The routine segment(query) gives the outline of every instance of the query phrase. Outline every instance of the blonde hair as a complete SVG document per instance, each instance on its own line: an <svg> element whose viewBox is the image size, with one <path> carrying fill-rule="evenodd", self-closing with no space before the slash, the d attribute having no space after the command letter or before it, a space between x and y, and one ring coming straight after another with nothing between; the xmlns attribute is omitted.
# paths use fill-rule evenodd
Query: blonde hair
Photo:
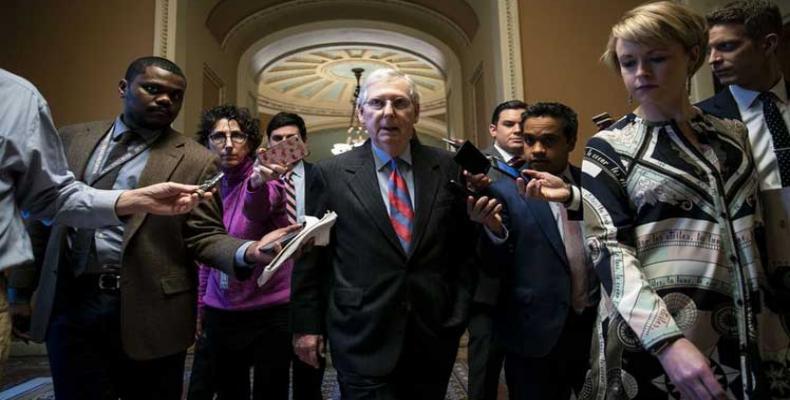
<svg viewBox="0 0 790 400"><path fill-rule="evenodd" d="M620 75L619 64L615 48L618 39L650 45L665 45L675 42L680 44L689 53L695 46L699 46L698 59L690 67L689 76L696 72L704 62L707 46L708 36L706 23L704 18L686 6L670 1L659 1L639 6L625 13L618 22L612 27L605 51L601 57L601 61Z"/></svg>

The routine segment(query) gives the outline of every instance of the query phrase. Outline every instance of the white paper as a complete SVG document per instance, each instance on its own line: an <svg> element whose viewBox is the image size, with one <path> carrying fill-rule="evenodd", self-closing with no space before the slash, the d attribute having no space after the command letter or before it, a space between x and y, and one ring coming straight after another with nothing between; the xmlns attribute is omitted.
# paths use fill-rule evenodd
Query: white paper
<svg viewBox="0 0 790 400"><path fill-rule="evenodd" d="M266 266L257 280L258 286L261 287L275 274L282 264L292 257L295 252L305 243L314 238L314 246L325 246L329 244L331 230L337 218L337 214L332 211L327 211L325 215L320 220L312 216L305 216L305 226L296 237L288 243L272 261Z"/></svg>

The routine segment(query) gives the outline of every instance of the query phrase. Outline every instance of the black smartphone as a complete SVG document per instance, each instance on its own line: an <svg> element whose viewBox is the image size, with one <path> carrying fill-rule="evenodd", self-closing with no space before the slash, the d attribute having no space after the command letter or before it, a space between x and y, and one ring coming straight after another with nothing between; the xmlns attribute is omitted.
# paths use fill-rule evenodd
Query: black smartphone
<svg viewBox="0 0 790 400"><path fill-rule="evenodd" d="M461 146L456 153L454 157L455 162L471 174L487 173L491 167L491 163L487 157L478 149L468 141L465 141Z"/></svg>
<svg viewBox="0 0 790 400"><path fill-rule="evenodd" d="M458 182L454 180L450 180L447 184L447 188L453 193L458 196L462 196L465 200L467 196L471 196L475 198L479 198L480 194L472 191L465 185Z"/></svg>
<svg viewBox="0 0 790 400"><path fill-rule="evenodd" d="M217 185L220 181L223 176L224 178L224 172L220 171L217 174L212 177L207 179L199 186L198 190L201 191L206 192L210 190Z"/></svg>
<svg viewBox="0 0 790 400"><path fill-rule="evenodd" d="M298 230L289 233L284 236L278 240L265 245L259 248L259 252L265 253L269 253L273 252L275 243L280 243L282 247L284 247L299 234L304 226L302 223L302 227Z"/></svg>

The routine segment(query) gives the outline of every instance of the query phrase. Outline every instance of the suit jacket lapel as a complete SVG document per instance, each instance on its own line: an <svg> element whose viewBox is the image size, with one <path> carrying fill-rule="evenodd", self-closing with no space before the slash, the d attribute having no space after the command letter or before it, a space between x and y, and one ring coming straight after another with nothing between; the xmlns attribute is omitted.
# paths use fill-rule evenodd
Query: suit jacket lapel
<svg viewBox="0 0 790 400"><path fill-rule="evenodd" d="M386 207L382 199L370 142L369 139L365 144L357 149L353 150L357 157L346 167L346 171L349 175L347 183L351 192L366 210L374 222L387 239L388 242L397 249L405 256L403 249L391 224Z"/></svg>
<svg viewBox="0 0 790 400"><path fill-rule="evenodd" d="M416 141L412 141L411 145L412 153L412 167L415 190L415 217L412 235L411 255L419 245L421 239L424 235L426 229L433 209L433 204L437 196L437 192L441 184L439 180L440 176L438 171L439 165L436 161L422 154L423 149L421 144Z"/></svg>
<svg viewBox="0 0 790 400"><path fill-rule="evenodd" d="M75 162L69 165L78 180L84 181L88 162L102 138L112 126L113 121L102 121L88 125L86 131L81 134L74 135L69 139L69 143L65 146L67 150L67 159Z"/></svg>
<svg viewBox="0 0 790 400"><path fill-rule="evenodd" d="M554 217L550 207L548 203L543 201L524 199L527 208L533 215L535 220L554 250L566 266L568 265L567 255L566 254L564 244L557 228L557 222Z"/></svg>
<svg viewBox="0 0 790 400"><path fill-rule="evenodd" d="M150 155L145 167L142 172L137 187L142 187L157 183L168 181L173 172L183 157L184 153L185 137L172 129L168 129L154 142L150 148ZM129 240L136 232L144 221L148 214L134 214L127 223L124 232L124 248Z"/></svg>
<svg viewBox="0 0 790 400"><path fill-rule="evenodd" d="M715 97L714 102L716 106L720 111L720 115L727 118L741 120L742 122L742 118L740 111L736 102L732 94L728 88L723 88Z"/></svg>

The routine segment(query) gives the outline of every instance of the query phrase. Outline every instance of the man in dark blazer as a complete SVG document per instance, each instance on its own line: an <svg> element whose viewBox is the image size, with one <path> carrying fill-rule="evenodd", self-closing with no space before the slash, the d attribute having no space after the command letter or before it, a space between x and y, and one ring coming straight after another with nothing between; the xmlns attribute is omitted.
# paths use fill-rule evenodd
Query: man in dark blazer
<svg viewBox="0 0 790 400"><path fill-rule="evenodd" d="M292 205L287 206L289 217L292 223L303 222L305 214L308 189L306 184L314 179L315 169L313 164L305 160L301 160L290 167L289 171L283 176L283 184L286 189L286 202L294 201ZM318 368L314 368L301 361L294 353L292 365L293 385L294 398L304 399L309 398L318 399L322 398L321 388L325 364L321 363ZM293 136L298 135L307 146L308 140L307 129L302 117L294 113L281 112L274 115L267 125L266 130L268 145L272 146L282 142ZM293 198L289 198L289 192L293 193Z"/></svg>
<svg viewBox="0 0 790 400"><path fill-rule="evenodd" d="M776 4L763 0L748 0L730 3L710 13L706 17L709 27L709 63L719 82L728 86L712 97L698 104L701 109L716 116L743 121L747 128L752 151L760 183L760 195L763 214L763 227L758 232L758 244L765 259L764 264L775 289L769 292L768 302L772 307L786 310L790 300L790 265L787 261L790 257L786 244L790 234L790 227L786 204L787 192L790 188L790 86L782 74L777 51L783 28L781 14Z"/></svg>
<svg viewBox="0 0 790 400"><path fill-rule="evenodd" d="M265 262L272 259L257 250L273 236L265 237L258 243L227 237L220 215L218 201L198 205L188 216L166 217L144 214L132 216L123 226L76 231L56 223L51 230L39 225L34 231L36 269L40 274L30 333L34 340L46 342L57 399L102 399L106 398L153 399L181 399L185 355L194 338L197 277L195 259L241 277L252 262ZM198 185L216 172L216 166L210 153L200 145L170 128L181 107L186 81L179 67L164 58L146 57L133 61L119 85L119 93L124 105L123 113L113 121L101 121L67 127L60 131L70 167L78 177L95 187L125 189L170 180Z"/></svg>
<svg viewBox="0 0 790 400"><path fill-rule="evenodd" d="M595 285L593 274L582 244L579 198L569 197L569 204L550 203L537 198L524 196L512 181L499 180L489 187L489 193L503 204L502 227L487 230L484 236L483 254L490 264L496 266L501 279L499 301L494 312L494 336L505 351L505 373L511 399L568 399L572 388L579 394L588 365L589 348L596 305L590 294ZM559 103L538 103L527 107L523 129L527 159L535 180L561 177L575 185L580 184L580 169L567 163L576 142L578 124L576 114L569 108Z"/></svg>
<svg viewBox="0 0 790 400"><path fill-rule="evenodd" d="M761 182L760 186L762 191L790 186L790 174L781 177L780 168L784 161L790 167L790 150L782 150L790 140L787 136L787 126L790 121L790 86L783 76L777 52L783 28L781 15L776 5L764 0L745 0L731 3L706 15L709 26L709 43L710 53L708 61L715 75L726 88L698 104L701 109L716 116L743 121L748 128L750 142ZM766 112L778 112L777 122L784 124L783 132L773 132L768 125ZM782 141L777 146L776 140Z"/></svg>
<svg viewBox="0 0 790 400"><path fill-rule="evenodd" d="M306 362L316 365L324 347L324 337L328 338L336 371L343 399L443 399L456 354L459 338L465 328L473 286L472 256L474 233L466 213L464 199L446 186L451 179L459 180L459 169L448 152L420 144L413 128L419 117L420 105L415 85L406 75L391 69L380 69L368 75L358 101L358 116L371 137L364 145L318 164L315 179L309 183L308 214L321 216L325 210L334 210L338 216L328 247L315 249L297 262L293 272L291 309L296 353Z"/></svg>
<svg viewBox="0 0 790 400"><path fill-rule="evenodd" d="M308 138L306 126L302 117L295 113L281 112L274 115L267 125L266 130L268 145L272 146L284 141L293 136L298 135L307 147L308 145ZM306 194L307 194L306 183L310 181L314 174L314 165L307 161L301 160L290 167L290 170L295 192L295 218L299 222L304 221Z"/></svg>
<svg viewBox="0 0 790 400"><path fill-rule="evenodd" d="M504 359L504 352L498 347L493 339L493 309L496 304L499 290L499 278L488 273L491 269L481 268L477 281L477 286L470 311L468 356L469 368L468 388L470 400L497 400L499 379ZM489 132L493 140L492 145L481 151L497 161L519 168L524 162L524 144L521 127L522 115L527 106L522 100L511 100L497 105L492 116ZM492 182L504 178L513 184L513 180L497 170L492 169L487 173Z"/></svg>

